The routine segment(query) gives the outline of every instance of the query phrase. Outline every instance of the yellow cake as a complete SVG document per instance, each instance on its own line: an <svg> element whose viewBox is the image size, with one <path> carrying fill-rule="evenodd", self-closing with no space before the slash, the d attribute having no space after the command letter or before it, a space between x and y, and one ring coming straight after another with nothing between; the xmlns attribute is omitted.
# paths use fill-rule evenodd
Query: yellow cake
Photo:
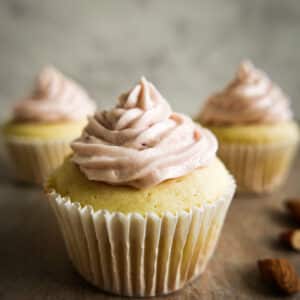
<svg viewBox="0 0 300 300"><path fill-rule="evenodd" d="M232 144L236 143L245 144L274 144L279 143L280 145L283 141L288 144L297 142L299 138L299 128L298 124L294 121L288 121L284 122L281 122L277 124L249 125L218 126L207 126L218 138L221 143L227 143Z"/></svg>
<svg viewBox="0 0 300 300"><path fill-rule="evenodd" d="M75 122L69 121L53 123L29 123L31 122L26 123L8 122L3 126L3 133L6 137L11 138L21 138L28 141L33 140L43 141L56 140L67 140L71 141L76 138L80 136L82 130L87 123L87 121L85 120Z"/></svg>
<svg viewBox="0 0 300 300"><path fill-rule="evenodd" d="M193 207L201 207L205 204L209 203L213 203L221 197L225 193L232 182L232 178L221 162L217 159L205 168L200 168L186 176L169 180L150 188L140 190L124 186L114 186L101 182L89 181L74 163L68 158L61 167L56 170L50 178L47 187L48 191L52 189L64 197L68 198L73 202L77 202L82 206L91 206L95 211L102 210L108 210L109 212L134 213L139 213L143 215L150 212L160 215L167 211L173 213L184 210L188 211ZM217 187L215 182L218 182Z"/></svg>

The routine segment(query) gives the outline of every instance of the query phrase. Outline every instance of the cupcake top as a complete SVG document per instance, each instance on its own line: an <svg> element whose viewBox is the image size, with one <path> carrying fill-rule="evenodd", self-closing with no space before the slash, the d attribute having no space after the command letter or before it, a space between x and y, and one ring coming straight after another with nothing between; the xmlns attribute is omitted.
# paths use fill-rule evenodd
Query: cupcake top
<svg viewBox="0 0 300 300"><path fill-rule="evenodd" d="M95 105L86 92L73 81L67 78L53 67L45 67L37 77L36 86L32 94L19 102L14 108L13 115L13 121L18 122L42 122L47 123L65 121L77 121L85 119L88 115L92 115L95 110Z"/></svg>
<svg viewBox="0 0 300 300"><path fill-rule="evenodd" d="M209 131L197 125L187 116L173 112L166 101L153 85L143 77L138 84L128 92L120 95L117 106L107 111L99 111L91 118L81 137L71 144L74 154L72 159L89 180L103 182L114 185L125 185L137 188L144 188L156 185L168 179L175 178L185 175L197 168L207 166L216 157L217 142L213 134Z"/></svg>
<svg viewBox="0 0 300 300"><path fill-rule="evenodd" d="M208 98L200 115L199 120L202 124L209 125L236 125L259 124L272 124L290 120L292 117L290 106L290 101L277 85L272 82L264 72L255 68L251 62L246 61L241 63L234 79L224 90L215 94Z"/></svg>

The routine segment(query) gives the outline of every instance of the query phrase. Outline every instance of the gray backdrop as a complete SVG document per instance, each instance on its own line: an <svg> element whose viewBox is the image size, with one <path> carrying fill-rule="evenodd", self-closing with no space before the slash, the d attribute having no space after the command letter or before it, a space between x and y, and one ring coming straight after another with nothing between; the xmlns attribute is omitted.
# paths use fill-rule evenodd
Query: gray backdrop
<svg viewBox="0 0 300 300"><path fill-rule="evenodd" d="M223 86L232 76L239 61L244 58L250 58L270 75L290 95L297 116L300 116L300 106L298 97L300 84L300 0L248 0L192 1L174 0L164 1L138 0L134 1L100 0L63 1L57 0L46 1L36 0L0 0L0 119L7 118L13 102L24 95L31 88L34 76L43 65L51 63L83 84L101 107L112 105L119 94L130 87L142 74L155 83L162 93L171 103L175 109L192 114L198 110L203 100L209 93Z"/></svg>

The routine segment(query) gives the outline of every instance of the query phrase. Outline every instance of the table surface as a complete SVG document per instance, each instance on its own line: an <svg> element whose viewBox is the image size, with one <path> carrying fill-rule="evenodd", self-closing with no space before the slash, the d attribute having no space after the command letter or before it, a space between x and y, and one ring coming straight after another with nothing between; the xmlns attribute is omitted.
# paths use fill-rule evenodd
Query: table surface
<svg viewBox="0 0 300 300"><path fill-rule="evenodd" d="M187 5L183 0L161 1L124 0L94 1L53 0L49 1L29 0L0 0L0 120L7 118L14 100L28 93L34 77L42 66L51 63L85 86L100 107L114 104L118 94L126 90L143 74L155 83L176 110L191 114L195 114L204 98L213 91L222 87L231 77L239 61L245 57L249 57L259 66L266 70L294 100L299 97L300 47L300 2L293 0L255 0L251 1L231 0L222 2L215 0L204 1L190 0ZM70 299L119 299L102 293L84 282L74 271L67 257L61 237L52 212L39 189L13 183L5 176L6 170L0 166L0 300ZM300 157L286 186L272 195L263 197L239 196L232 203L217 251L204 275L180 292L162 299L281 299L260 282L256 266L257 259L269 256L282 256L291 259L300 271L299 255L280 247L276 242L278 234L281 230L295 226L284 213L282 201L287 196L300 195L299 175ZM295 115L300 116L300 101L294 101Z"/></svg>
<svg viewBox="0 0 300 300"><path fill-rule="evenodd" d="M90 299L121 299L103 293L88 284L76 274L69 260L53 213L41 190L27 185L16 184L3 174L5 169L1 168L0 183L0 300L47 299L75 300ZM283 199L290 196L300 196L299 178L300 172L300 155L294 164L292 172L286 185L271 195L260 197L238 195L232 202L218 246L206 272L198 279L181 291L172 295L160 299L190 300L209 299L281 299L278 295L268 287L264 285L260 279L256 263L258 259L268 257L285 257L291 260L300 273L299 254L284 248L277 242L278 234L283 230L298 226L288 216L284 209Z"/></svg>

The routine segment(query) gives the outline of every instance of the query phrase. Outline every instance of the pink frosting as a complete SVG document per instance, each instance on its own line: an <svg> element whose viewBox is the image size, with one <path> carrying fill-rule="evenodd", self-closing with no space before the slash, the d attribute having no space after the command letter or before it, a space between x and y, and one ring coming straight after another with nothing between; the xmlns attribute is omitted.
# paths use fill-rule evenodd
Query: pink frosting
<svg viewBox="0 0 300 300"><path fill-rule="evenodd" d="M188 117L182 114L174 113L166 101L152 84L143 77L133 89L119 97L119 104L114 108L108 111L99 111L91 118L81 137L71 144L74 151L73 161L77 164L89 180L104 182L115 185L126 185L138 188L144 188L155 185L168 179L175 178L185 175L197 168L207 166L215 156L217 148L217 141L211 132L197 125Z"/></svg>
<svg viewBox="0 0 300 300"><path fill-rule="evenodd" d="M15 121L26 122L46 122L69 121L73 121L85 119L88 115L92 115L95 110L95 105L84 90L73 81L64 77L62 74L52 67L47 67L42 70L37 79L36 87L32 95L24 99L17 104L14 109L13 116Z"/></svg>
<svg viewBox="0 0 300 300"><path fill-rule="evenodd" d="M254 68L251 62L245 61L240 64L236 77L224 90L211 96L205 104L199 118L200 122L205 125L231 125L236 124L275 123L290 120L292 116L289 99L283 93L280 88L271 81L266 74L259 70Z"/></svg>

